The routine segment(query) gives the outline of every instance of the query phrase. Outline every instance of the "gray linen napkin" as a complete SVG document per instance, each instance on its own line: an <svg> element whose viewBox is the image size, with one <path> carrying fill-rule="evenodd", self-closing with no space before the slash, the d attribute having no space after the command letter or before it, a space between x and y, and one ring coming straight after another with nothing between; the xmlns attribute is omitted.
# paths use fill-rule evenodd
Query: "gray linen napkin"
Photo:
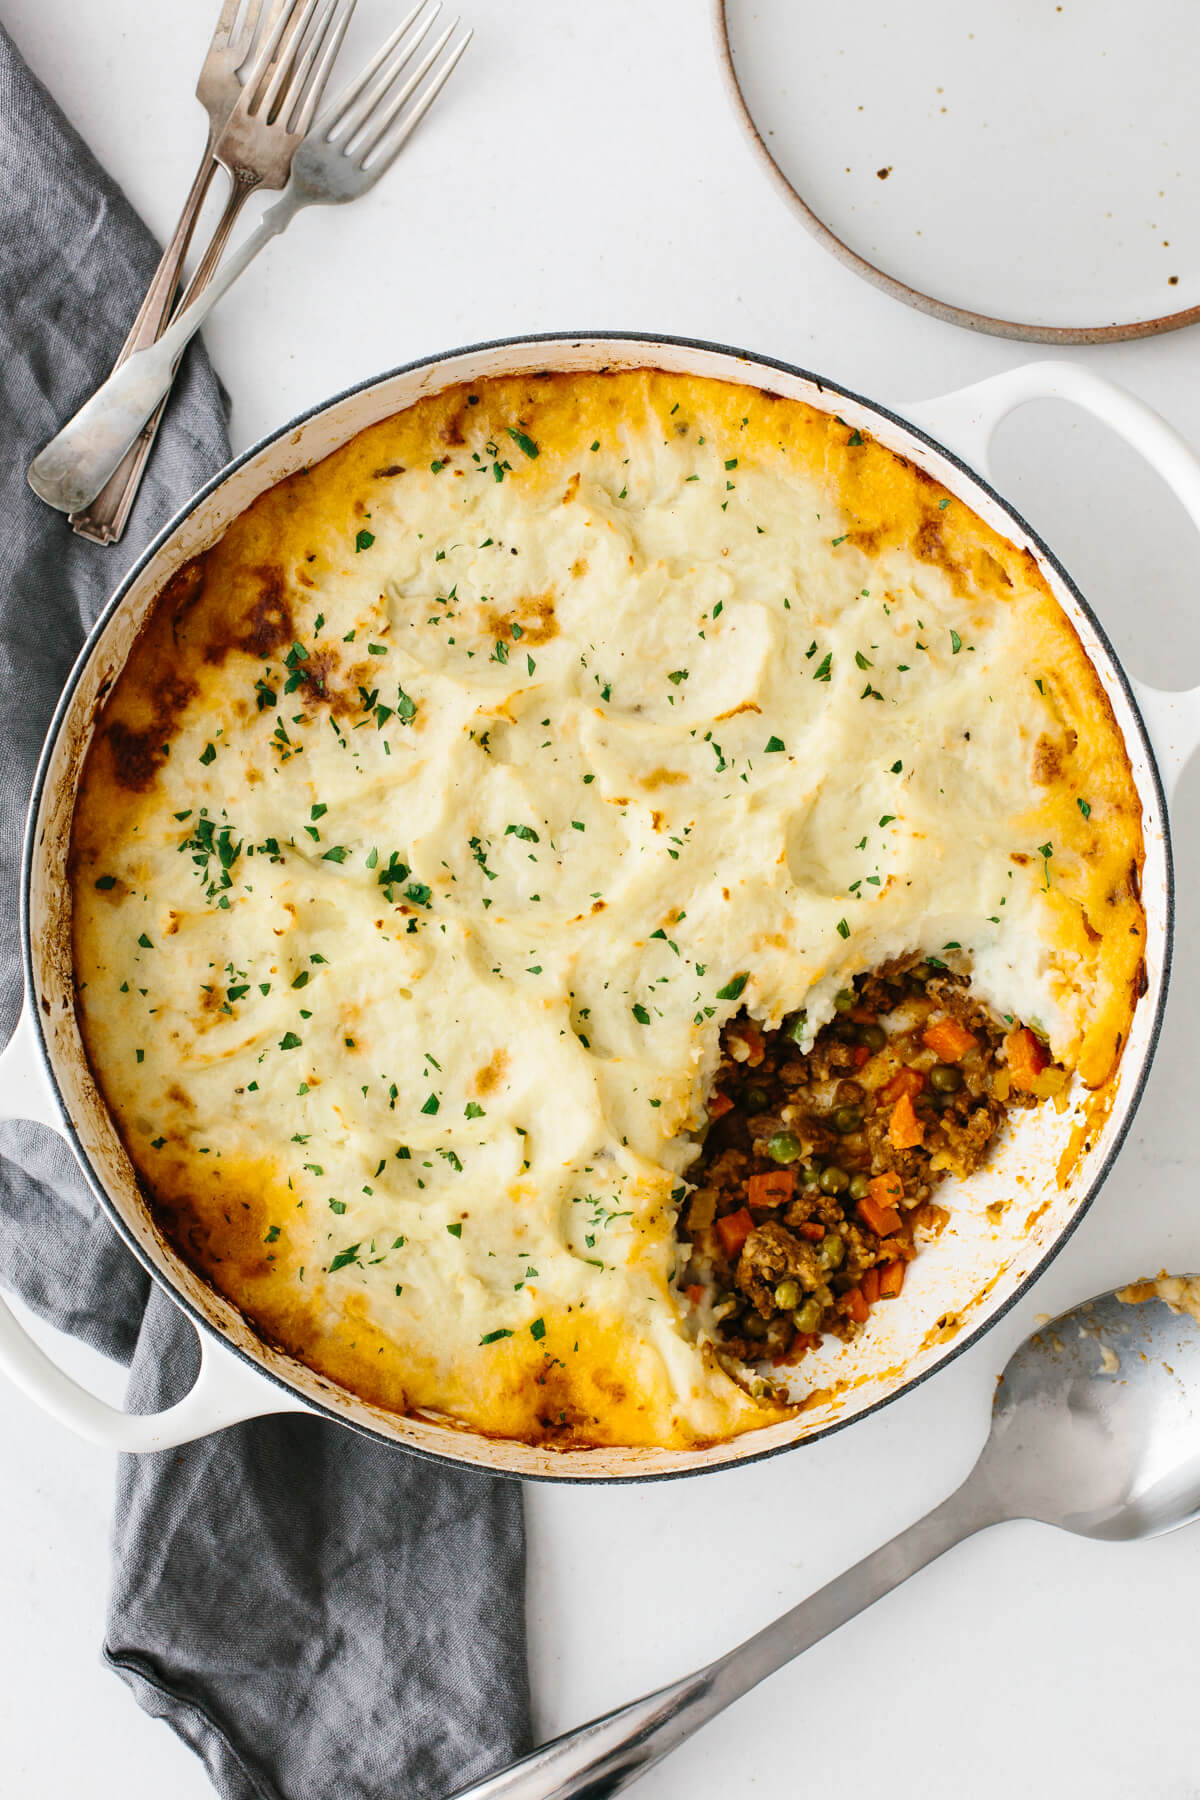
<svg viewBox="0 0 1200 1800"><path fill-rule="evenodd" d="M283 1417L248 1423L174 1452L121 1460L117 1485L113 1582L105 1653L148 1711L165 1719L202 1757L226 1800L384 1800L442 1794L526 1750L529 1730L523 1615L523 1529L518 1485L441 1469L322 1421ZM149 234L23 63L0 27L0 716L0 1043L7 1039L20 1007L17 878L23 817L39 745L80 641L124 569L181 502L228 456L221 391L199 349L185 363L126 541L117 549L90 545L32 496L23 478L27 460L98 382L118 349L157 259ZM36 1126L0 1127L0 1277L44 1317L130 1365L129 1408L153 1411L182 1395L198 1363L194 1331L113 1234L61 1141Z"/></svg>

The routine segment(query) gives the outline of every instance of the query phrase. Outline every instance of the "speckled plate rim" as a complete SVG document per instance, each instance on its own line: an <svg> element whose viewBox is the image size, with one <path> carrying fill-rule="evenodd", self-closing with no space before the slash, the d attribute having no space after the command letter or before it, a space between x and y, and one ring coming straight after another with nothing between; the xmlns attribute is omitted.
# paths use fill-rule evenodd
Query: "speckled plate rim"
<svg viewBox="0 0 1200 1800"><path fill-rule="evenodd" d="M1057 327L997 317L959 306L907 283L857 252L815 211L785 173L767 145L750 110L738 77L731 41L726 0L711 0L713 25L720 72L735 113L751 144L780 192L809 232L845 267L891 297L940 320L982 334L1025 342L1064 346L1128 342L1170 332L1200 322L1200 305L1150 318L1119 323Z"/></svg>

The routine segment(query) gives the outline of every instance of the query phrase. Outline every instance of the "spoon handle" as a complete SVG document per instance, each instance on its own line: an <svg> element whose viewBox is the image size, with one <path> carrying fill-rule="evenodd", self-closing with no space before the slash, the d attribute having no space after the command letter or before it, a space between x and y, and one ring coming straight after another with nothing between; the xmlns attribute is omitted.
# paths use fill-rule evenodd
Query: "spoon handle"
<svg viewBox="0 0 1200 1800"><path fill-rule="evenodd" d="M457 1792L451 1800L604 1800L619 1793L704 1724L776 1670L848 1621L952 1546L1001 1517L983 1489L970 1481L920 1520L724 1656L691 1675L559 1737L497 1774Z"/></svg>

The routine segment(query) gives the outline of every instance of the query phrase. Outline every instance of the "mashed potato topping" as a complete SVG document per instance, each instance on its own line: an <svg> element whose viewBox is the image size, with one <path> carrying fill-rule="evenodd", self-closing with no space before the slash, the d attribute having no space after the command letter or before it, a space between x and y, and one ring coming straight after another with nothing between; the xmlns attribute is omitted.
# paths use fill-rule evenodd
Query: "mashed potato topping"
<svg viewBox="0 0 1200 1800"><path fill-rule="evenodd" d="M107 703L77 807L72 868L80 1019L95 1072L163 1225L187 1258L274 1340L368 1398L529 1441L682 1445L735 1434L779 1415L732 1378L676 1287L676 1224L725 1022L743 1007L766 1027L803 1008L811 1040L852 977L909 952L971 969L977 996L1041 1030L1057 1058L1093 1087L1113 1076L1134 1003L1142 956L1140 809L1120 736L1093 668L1034 565L922 472L834 416L745 387L640 371L488 381L426 399L267 493L171 583Z"/></svg>

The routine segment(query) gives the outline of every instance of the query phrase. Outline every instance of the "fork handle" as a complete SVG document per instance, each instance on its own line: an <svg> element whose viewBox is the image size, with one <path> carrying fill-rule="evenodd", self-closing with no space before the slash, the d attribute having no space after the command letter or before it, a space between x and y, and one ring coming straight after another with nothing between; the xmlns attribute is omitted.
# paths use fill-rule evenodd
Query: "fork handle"
<svg viewBox="0 0 1200 1800"><path fill-rule="evenodd" d="M108 545L121 537L141 483L166 405L165 398L142 428L136 440L92 503L84 510L70 513L70 523L77 534ZM202 258L181 298L181 311L210 283L238 215L258 183L248 184L235 178L224 210ZM139 335L138 328L154 294L153 287L147 296L132 332L114 366L119 368L133 351L155 341L164 327L174 295L173 286L165 306L157 309L153 330ZM185 209L185 218L198 186L202 202L217 165L211 156L199 173ZM175 263L174 273L176 281L199 208L194 208L187 223L187 234ZM165 253L159 272L168 259Z"/></svg>
<svg viewBox="0 0 1200 1800"><path fill-rule="evenodd" d="M196 224L217 167L212 155L214 134L210 128L204 153L173 233L165 249L125 341L113 365L118 369L136 350L155 341L170 314L178 289L182 269ZM115 541L122 531L154 433L150 431L146 444L129 453L130 470L119 471L121 482L114 480L87 511L72 516L71 524L79 534L104 543ZM134 467L138 473L129 486Z"/></svg>
<svg viewBox="0 0 1200 1800"><path fill-rule="evenodd" d="M866 1608L957 1543L1003 1516L982 1482L969 1476L966 1483L934 1510L730 1652L696 1673L562 1736L498 1773L455 1793L450 1800L605 1800L619 1793L744 1693Z"/></svg>
<svg viewBox="0 0 1200 1800"><path fill-rule="evenodd" d="M218 301L269 240L283 230L304 202L291 186L265 214L255 230L218 270L208 288L179 312L156 342L131 354L33 461L27 473L30 486L47 503L68 514L83 510L99 494L171 387L176 360Z"/></svg>

